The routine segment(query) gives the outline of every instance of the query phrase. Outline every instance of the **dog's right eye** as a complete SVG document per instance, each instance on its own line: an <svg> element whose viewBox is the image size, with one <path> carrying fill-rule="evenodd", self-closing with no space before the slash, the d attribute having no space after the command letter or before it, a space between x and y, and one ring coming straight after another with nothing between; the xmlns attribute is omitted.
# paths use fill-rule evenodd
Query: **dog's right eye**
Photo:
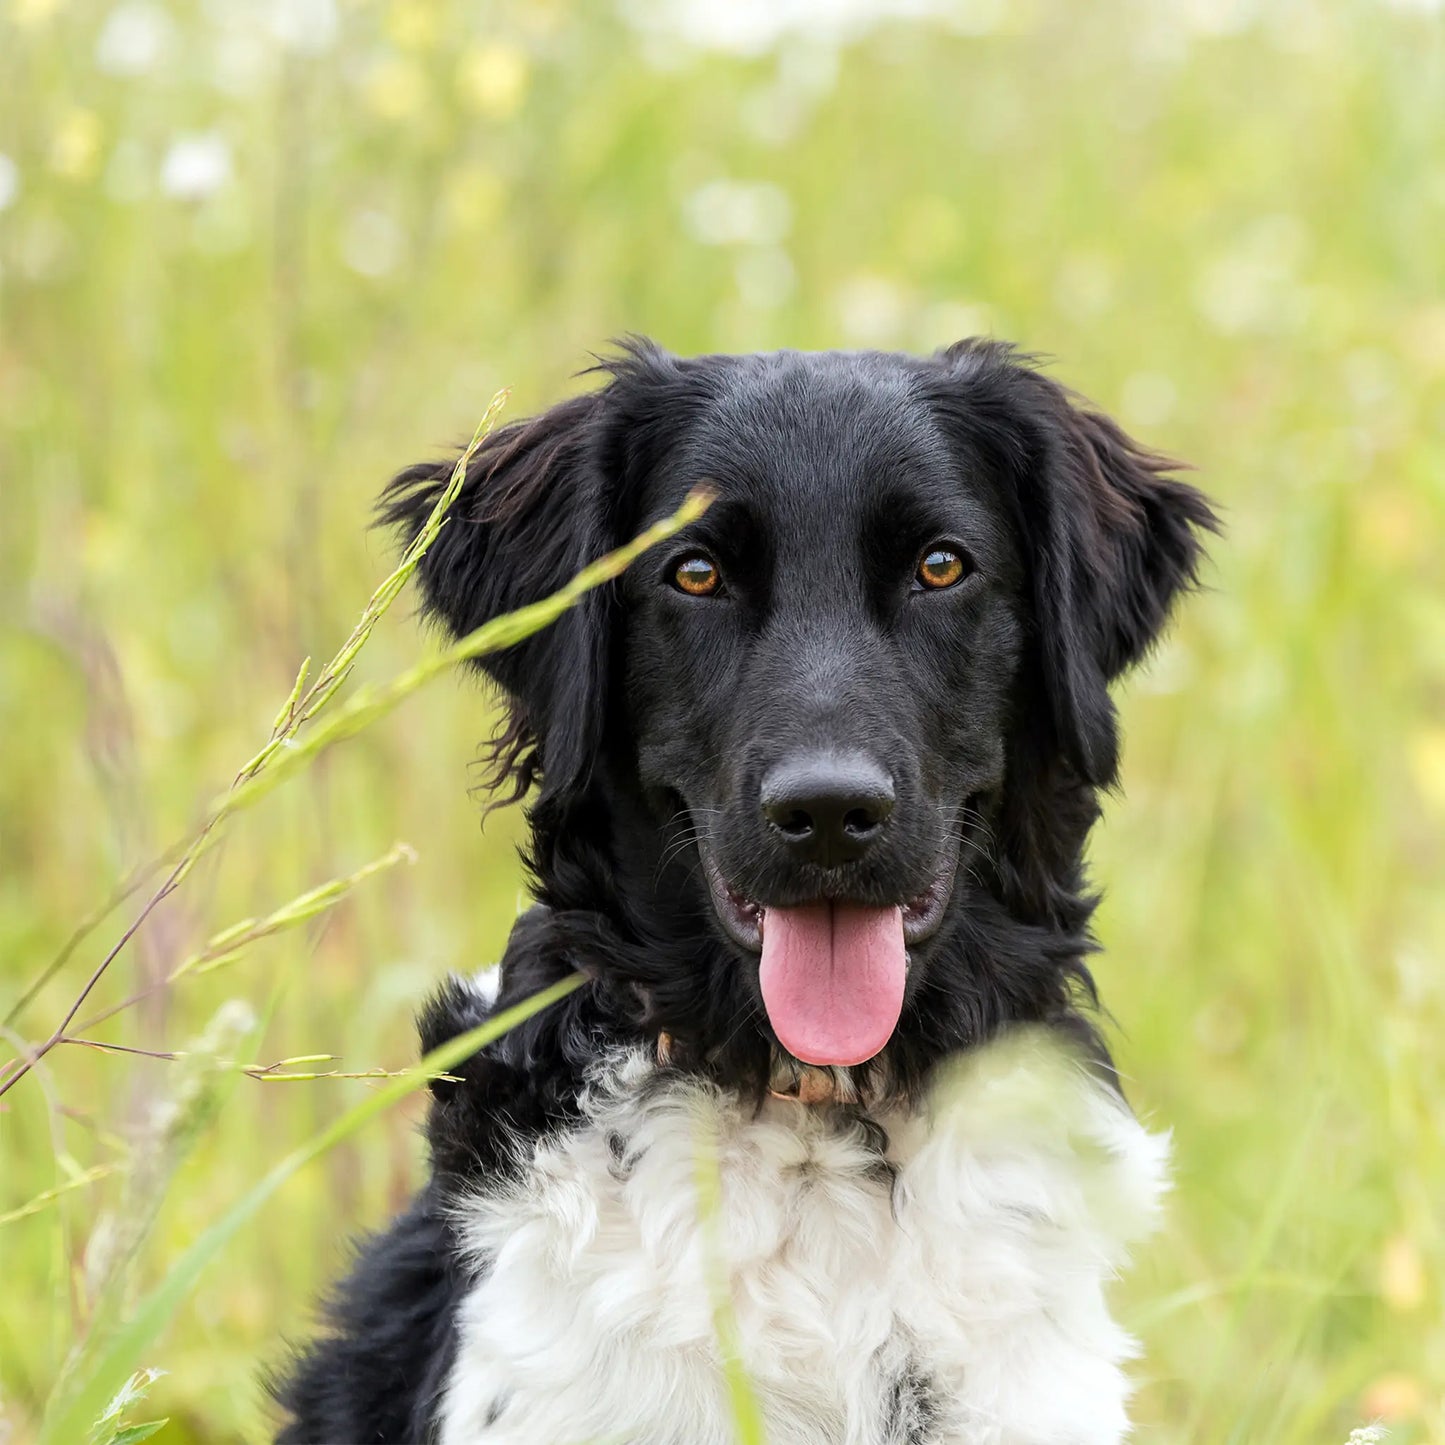
<svg viewBox="0 0 1445 1445"><path fill-rule="evenodd" d="M691 596L704 597L716 594L721 586L721 574L716 564L704 554L693 554L682 559L675 567L672 578L673 584L677 589Z"/></svg>

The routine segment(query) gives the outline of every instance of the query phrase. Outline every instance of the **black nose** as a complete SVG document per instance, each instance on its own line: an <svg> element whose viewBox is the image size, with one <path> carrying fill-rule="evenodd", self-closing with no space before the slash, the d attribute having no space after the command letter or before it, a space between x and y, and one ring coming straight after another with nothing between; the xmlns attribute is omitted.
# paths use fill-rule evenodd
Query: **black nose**
<svg viewBox="0 0 1445 1445"><path fill-rule="evenodd" d="M824 753L789 757L772 766L762 779L760 803L764 817L798 859L833 866L857 859L879 838L895 803L892 778L872 759L860 753Z"/></svg>

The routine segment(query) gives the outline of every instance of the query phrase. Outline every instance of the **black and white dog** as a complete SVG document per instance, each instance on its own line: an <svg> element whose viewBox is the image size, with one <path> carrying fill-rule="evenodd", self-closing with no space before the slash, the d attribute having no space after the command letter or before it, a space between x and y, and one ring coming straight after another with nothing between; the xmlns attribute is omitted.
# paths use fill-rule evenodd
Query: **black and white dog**
<svg viewBox="0 0 1445 1445"><path fill-rule="evenodd" d="M1102 1290L1155 1210L1167 1152L1123 1104L1091 1018L1089 895L1080 856L1119 752L1109 684L1145 653L1196 570L1211 508L1154 456L1001 343L970 340L924 360L878 352L677 357L640 342L603 366L607 384L497 433L473 460L454 514L420 568L427 607L457 634L546 594L586 562L673 511L700 481L717 495L706 514L548 630L487 663L510 708L494 752L499 777L532 797L529 860L537 903L515 926L496 984L450 981L421 1018L426 1049L581 969L587 985L472 1058L432 1092L429 1180L406 1214L368 1244L329 1307L330 1330L279 1385L285 1443L436 1441L441 1445L722 1445L738 1437L717 1306L730 1310L740 1364L772 1445L1092 1445L1125 1435L1129 1338L1109 1317ZM407 469L387 491L386 520L413 536L451 475L447 461ZM720 1207L699 1211L699 1160L720 1179Z"/></svg>

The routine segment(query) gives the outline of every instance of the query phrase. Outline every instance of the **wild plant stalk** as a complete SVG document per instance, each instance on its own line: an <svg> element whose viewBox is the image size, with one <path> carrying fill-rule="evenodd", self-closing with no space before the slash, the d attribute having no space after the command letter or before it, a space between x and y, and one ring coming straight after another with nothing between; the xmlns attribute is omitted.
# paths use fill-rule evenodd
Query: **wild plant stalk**
<svg viewBox="0 0 1445 1445"><path fill-rule="evenodd" d="M250 1004L231 999L217 1010L186 1057L168 1092L149 1100L141 1134L129 1151L118 1199L93 1223L83 1255L84 1294L92 1305L63 1363L51 1392L54 1398L66 1398L83 1377L93 1341L107 1339L118 1328L132 1294L143 1251L155 1227L175 1175L210 1128L221 1107L228 1084L218 1060L229 1055L258 1030L259 1018ZM117 1376L105 1393L110 1398L121 1381Z"/></svg>
<svg viewBox="0 0 1445 1445"><path fill-rule="evenodd" d="M10 1006L0 1024L7 1028L15 1023L26 1008L55 975L63 970L81 943L123 902L134 894L153 875L180 855L186 845L182 842L173 845L165 852L149 859L133 868L118 882L109 895L76 925L59 950Z"/></svg>
<svg viewBox="0 0 1445 1445"><path fill-rule="evenodd" d="M291 692L274 721L269 742L238 771L229 791L213 804L202 825L161 885L154 891L116 943L100 961L51 1035L12 1064L10 1074L0 1084L0 1098L61 1042L90 993L157 907L178 887L207 848L220 825L243 806L238 797L242 789L256 781L280 750L293 744L298 730L326 704L345 680L362 646L416 569L443 526L447 512L464 483L467 466L492 429L508 394L504 391L496 393L431 513L399 564L374 592L346 641L310 689L303 694L311 659L304 659Z"/></svg>
<svg viewBox="0 0 1445 1445"><path fill-rule="evenodd" d="M362 883L404 861L413 864L417 853L406 843L397 843L385 854L348 875L333 879L305 892L261 919L247 918L213 935L199 951L189 956L157 982L76 1024L77 1031L83 1034L157 992L173 985L188 974L203 975L230 964L254 943L296 927L331 910ZM74 1043L89 1042L67 1034L61 1042Z"/></svg>
<svg viewBox="0 0 1445 1445"><path fill-rule="evenodd" d="M328 748L376 723L417 690L461 663L507 649L551 624L591 590L618 576L633 560L701 515L712 499L704 489L695 489L673 515L653 525L630 543L593 562L551 596L488 623L385 684L361 689L328 719L313 726L303 738L297 735L333 698L377 622L408 581L445 522L446 512L462 487L469 462L491 430L506 393L497 394L426 523L405 553L401 564L376 590L349 638L309 690L305 688L310 659L303 663L289 697L279 712L268 743L238 771L229 790L214 803L205 822L174 868L92 973L51 1035L14 1061L0 1088L1 1097L64 1039L87 997L158 905L176 889L211 842L221 824L312 764Z"/></svg>
<svg viewBox="0 0 1445 1445"><path fill-rule="evenodd" d="M543 599L484 624L449 647L422 660L387 684L362 688L327 721L313 729L303 741L276 757L265 771L243 781L226 799L233 810L248 806L310 764L334 744L352 736L384 717L414 692L464 662L509 649L557 620L587 593L621 574L637 557L700 517L711 503L713 495L703 487L693 488L676 512L645 530L634 540L583 568L568 584Z"/></svg>
<svg viewBox="0 0 1445 1445"><path fill-rule="evenodd" d="M117 1172L121 1166L117 1164L102 1164L83 1171L63 1183L34 1196L24 1204L0 1215L0 1227L40 1213L63 1196L77 1189L85 1187Z"/></svg>
<svg viewBox="0 0 1445 1445"><path fill-rule="evenodd" d="M404 1071L375 1068L354 1071L332 1070L301 1070L300 1065L335 1061L337 1056L329 1054L294 1055L265 1066L217 1057L214 1062L218 1072L232 1071L259 1082L309 1082L324 1079L376 1080L400 1077ZM194 1051L157 1051L67 1035L61 1042L82 1046L103 1053L114 1053L168 1062L185 1062L196 1056ZM0 1216L0 1225L12 1216Z"/></svg>
<svg viewBox="0 0 1445 1445"><path fill-rule="evenodd" d="M403 1072L337 1118L271 1168L224 1215L202 1233L124 1322L91 1337L88 1347L72 1365L69 1389L54 1392L37 1445L69 1445L84 1438L92 1423L136 1367L137 1358L163 1328L208 1265L273 1194L300 1169L355 1134L373 1118L529 1018L576 990L586 979L576 973L433 1050L414 1068Z"/></svg>
<svg viewBox="0 0 1445 1445"><path fill-rule="evenodd" d="M226 821L315 761L324 751L382 718L416 690L460 664L512 646L555 621L588 591L616 577L637 557L702 514L712 498L700 489L690 494L678 511L618 550L594 562L550 597L489 623L382 686L363 688L322 721L317 717L332 703L374 627L401 591L446 522L446 513L463 485L468 465L493 425L505 395L497 395L432 512L398 567L374 593L345 643L308 689L309 658L302 666L265 745L241 768L162 882L91 974L48 1039L23 1048L0 1087L2 1096L61 1043L180 1060L187 1066L173 1109L159 1124L165 1134L154 1160L128 1173L126 1198L134 1203L117 1212L110 1246L101 1250L100 1301L90 1329L73 1349L51 1398L41 1442L80 1440L130 1378L139 1353L164 1325L208 1262L286 1179L412 1090L580 985L581 975L569 978L430 1054L418 1068L393 1075L296 1068L332 1060L330 1055L297 1056L267 1067L234 1063L211 1038L192 1053L151 1053L82 1037L70 1031L87 997L158 906L182 883ZM383 1080L375 1092L274 1167L186 1252L135 1311L122 1315L123 1288L175 1166L216 1110L215 1080L237 1071L260 1080L365 1077ZM333 906L363 880L410 855L400 846L346 878L331 880L263 918L245 920L214 936L168 975L161 987L228 962L252 942L306 922ZM19 1218L41 1210L63 1191L59 1189L33 1199L19 1211ZM145 996L140 994L87 1020L83 1028L97 1024ZM733 1389L741 1407L747 1400L745 1381Z"/></svg>

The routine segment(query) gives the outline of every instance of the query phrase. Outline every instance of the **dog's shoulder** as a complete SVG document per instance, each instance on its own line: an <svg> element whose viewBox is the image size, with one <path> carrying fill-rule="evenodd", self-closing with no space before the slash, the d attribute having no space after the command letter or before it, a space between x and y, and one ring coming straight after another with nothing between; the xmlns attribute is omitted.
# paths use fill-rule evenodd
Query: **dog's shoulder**
<svg viewBox="0 0 1445 1445"><path fill-rule="evenodd" d="M594 981L518 1023L431 1082L431 1104L426 1127L432 1178L448 1195L515 1173L535 1140L574 1124L588 1072L600 1054L634 1032L621 1026L603 988ZM576 969L558 935L548 908L534 905L515 921L501 965L470 976L453 975L441 984L417 1017L423 1055L575 974Z"/></svg>
<svg viewBox="0 0 1445 1445"><path fill-rule="evenodd" d="M454 1230L449 1201L481 1180L496 1181L524 1166L529 1142L548 1130L565 1126L575 1112L574 1072L553 1058L560 1021L555 1008L544 1026L518 1029L433 1080L426 1130L431 1178L409 1208L386 1229L359 1242L351 1270L324 1303L322 1335L269 1377L267 1387L285 1415L276 1445L308 1445L345 1441L410 1442L428 1439L456 1348L456 1321L462 1302L476 1282ZM470 976L451 976L440 985L417 1016L421 1054L475 1028L508 1003L507 991L536 991L522 951L520 963ZM533 938L538 921L523 917L517 927L523 945Z"/></svg>
<svg viewBox="0 0 1445 1445"><path fill-rule="evenodd" d="M352 1271L335 1290L325 1306L326 1332L293 1359L290 1368L271 1382L271 1392L288 1417L277 1445L308 1445L336 1441L419 1441L426 1438L456 1350L455 1317L470 1285L437 1195L428 1189L389 1228L362 1242Z"/></svg>

